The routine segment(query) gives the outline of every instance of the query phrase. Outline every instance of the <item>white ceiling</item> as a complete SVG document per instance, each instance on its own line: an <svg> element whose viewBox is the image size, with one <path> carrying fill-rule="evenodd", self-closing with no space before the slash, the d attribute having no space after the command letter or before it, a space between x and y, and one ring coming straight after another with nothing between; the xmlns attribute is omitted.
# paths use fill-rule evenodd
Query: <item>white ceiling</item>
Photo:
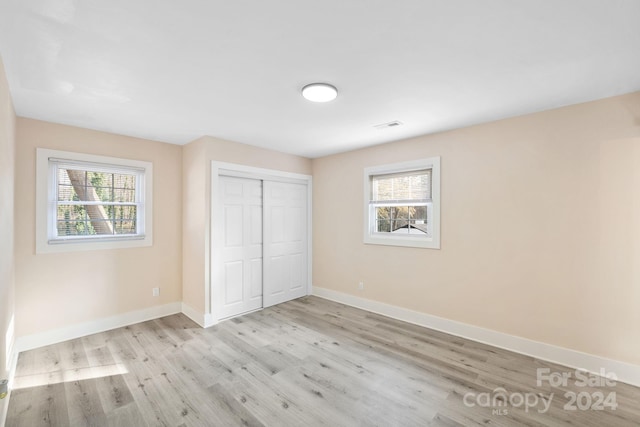
<svg viewBox="0 0 640 427"><path fill-rule="evenodd" d="M207 135L312 157L640 90L640 0L312 0L233 1L199 0L0 0L0 53L4 60L17 115L179 144ZM340 89L338 99L326 104L311 104L299 95L303 85L317 81L331 83ZM380 130L375 125L396 120L404 125Z"/></svg>

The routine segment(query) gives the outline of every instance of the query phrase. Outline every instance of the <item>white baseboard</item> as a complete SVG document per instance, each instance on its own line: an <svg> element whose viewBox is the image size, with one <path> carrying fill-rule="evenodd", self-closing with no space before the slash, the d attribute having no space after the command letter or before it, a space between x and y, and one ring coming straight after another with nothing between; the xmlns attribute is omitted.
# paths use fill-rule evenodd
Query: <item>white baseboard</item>
<svg viewBox="0 0 640 427"><path fill-rule="evenodd" d="M573 368L600 374L603 370L608 373L614 373L619 381L640 387L640 366L524 338L415 311L323 288L313 286L313 295L411 323L490 345ZM184 303L176 302L160 306L157 306L40 333L19 337L15 341L12 366L9 375L10 386L13 382L18 353L25 351L149 320L182 312L202 327L209 327L218 323L210 314L203 314ZM6 410L6 398L3 403L2 411ZM0 415L0 421L4 422L4 418Z"/></svg>
<svg viewBox="0 0 640 427"><path fill-rule="evenodd" d="M539 359L563 365L575 369L580 369L597 374L604 372L615 374L619 381L636 386L640 386L640 366L598 356L516 336L435 316L375 301L327 289L313 286L313 295L344 304L421 326L526 355Z"/></svg>
<svg viewBox="0 0 640 427"><path fill-rule="evenodd" d="M0 402L0 427L4 427L17 363L18 353L65 341L78 338L97 333L182 312L188 317L195 321L198 325L204 328L215 325L217 323L211 314L202 314L185 303L176 302L172 303L129 312L92 321L34 334L18 337L13 346L11 368L9 372L9 395Z"/></svg>
<svg viewBox="0 0 640 427"><path fill-rule="evenodd" d="M214 320L213 316L210 314L205 314L201 313L182 301L182 313L184 314L203 328L207 328L214 325L218 323L218 322Z"/></svg>
<svg viewBox="0 0 640 427"><path fill-rule="evenodd" d="M9 403L11 396L11 392L14 380L16 370L18 353L15 350L15 345L13 345L13 350L10 356L10 367L8 371L8 395L4 399L0 400L0 427L5 427L6 419L8 412Z"/></svg>
<svg viewBox="0 0 640 427"><path fill-rule="evenodd" d="M92 321L77 324L57 329L24 336L17 338L15 348L17 353L53 344L101 332L170 315L180 313L182 307L180 302L175 302L167 304L129 312Z"/></svg>
<svg viewBox="0 0 640 427"><path fill-rule="evenodd" d="M6 420L7 411L17 364L18 354L21 352L101 332L182 312L182 303L176 302L129 312L92 321L43 332L16 338L13 348L11 367L9 371L9 395L0 402L0 427L4 427Z"/></svg>

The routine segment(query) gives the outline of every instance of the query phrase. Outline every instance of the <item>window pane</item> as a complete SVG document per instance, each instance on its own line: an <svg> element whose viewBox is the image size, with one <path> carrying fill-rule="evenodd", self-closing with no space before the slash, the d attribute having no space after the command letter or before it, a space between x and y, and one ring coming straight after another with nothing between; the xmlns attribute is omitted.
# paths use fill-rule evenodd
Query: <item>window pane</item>
<svg viewBox="0 0 640 427"><path fill-rule="evenodd" d="M413 234L422 235L429 233L428 232L426 221L418 220L416 221L410 221L409 229L408 230L409 234Z"/></svg>
<svg viewBox="0 0 640 427"><path fill-rule="evenodd" d="M123 189L115 188L114 191L114 202L134 203L135 201L135 190L131 189Z"/></svg>
<svg viewBox="0 0 640 427"><path fill-rule="evenodd" d="M379 219L389 219L390 217L390 207L376 207L376 218Z"/></svg>
<svg viewBox="0 0 640 427"><path fill-rule="evenodd" d="M126 219L128 220L132 220L136 218L137 210L136 206L125 205L127 206L113 206L113 213L111 217L115 220L122 220Z"/></svg>
<svg viewBox="0 0 640 427"><path fill-rule="evenodd" d="M78 200L77 195L73 187L74 186L68 185L59 184L58 193L58 200L61 201L67 201Z"/></svg>
<svg viewBox="0 0 640 427"><path fill-rule="evenodd" d="M415 206L410 209L412 209L412 213L411 218L413 219L422 220L426 222L427 218L427 206Z"/></svg>
<svg viewBox="0 0 640 427"><path fill-rule="evenodd" d="M66 201L79 200L77 195L67 173L66 169L58 169L58 195L57 199L60 201ZM83 183L84 179L80 178Z"/></svg>
<svg viewBox="0 0 640 427"><path fill-rule="evenodd" d="M136 220L115 220L115 234L136 234Z"/></svg>
<svg viewBox="0 0 640 427"><path fill-rule="evenodd" d="M58 201L90 201L113 202L135 203L135 197L136 175L132 174L123 174L103 172L86 171L64 168L58 169Z"/></svg>
<svg viewBox="0 0 640 427"><path fill-rule="evenodd" d="M134 175L118 174L114 174L114 201L120 202L131 203L135 203L135 192L136 178Z"/></svg>
<svg viewBox="0 0 640 427"><path fill-rule="evenodd" d="M101 172L87 172L87 186L84 200L99 201L108 202L112 201L112 180L113 174Z"/></svg>
<svg viewBox="0 0 640 427"><path fill-rule="evenodd" d="M77 235L103 235L126 234L136 234L137 207L134 205L115 206L111 205L58 205L57 211L58 235L62 236Z"/></svg>
<svg viewBox="0 0 640 427"><path fill-rule="evenodd" d="M61 236L88 235L95 235L96 233L92 225L89 221L77 220L70 220L66 221L58 221L58 235Z"/></svg>
<svg viewBox="0 0 640 427"><path fill-rule="evenodd" d="M66 169L58 169L58 200L63 201L75 201L96 200L87 198L87 172L82 170Z"/></svg>
<svg viewBox="0 0 640 427"><path fill-rule="evenodd" d="M390 232L391 230L391 221L387 220L377 220L376 223L376 232Z"/></svg>
<svg viewBox="0 0 640 427"><path fill-rule="evenodd" d="M408 226L409 222L409 221L405 219L400 219L402 220L397 220L393 221L392 228L392 232L407 232L406 230Z"/></svg>
<svg viewBox="0 0 640 427"><path fill-rule="evenodd" d="M392 207L375 207L376 211L376 219L375 232L387 232L397 234L428 234L428 229L427 216L428 206L394 206Z"/></svg>
<svg viewBox="0 0 640 427"><path fill-rule="evenodd" d="M123 189L135 189L135 175L125 174L114 174L114 188Z"/></svg>
<svg viewBox="0 0 640 427"><path fill-rule="evenodd" d="M57 211L57 221L64 220L83 220L87 219L86 212L84 206L78 205L71 206L67 205L59 205Z"/></svg>
<svg viewBox="0 0 640 427"><path fill-rule="evenodd" d="M409 219L409 210L410 208L406 206L402 207L392 207L392 218L395 219Z"/></svg>

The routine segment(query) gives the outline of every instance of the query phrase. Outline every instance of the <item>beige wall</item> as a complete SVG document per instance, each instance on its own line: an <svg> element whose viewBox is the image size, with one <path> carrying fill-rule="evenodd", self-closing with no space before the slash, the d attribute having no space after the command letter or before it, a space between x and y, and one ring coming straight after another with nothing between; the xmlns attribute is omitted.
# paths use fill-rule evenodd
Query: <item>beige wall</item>
<svg viewBox="0 0 640 427"><path fill-rule="evenodd" d="M13 108L2 61L0 58L0 379L8 379L7 358L7 349L12 347L13 342L7 342L7 334L9 326L14 315L14 179L15 131L15 123L16 119ZM2 422L7 398L0 402L0 425Z"/></svg>
<svg viewBox="0 0 640 427"><path fill-rule="evenodd" d="M183 165L184 175L183 192L184 196L183 229L183 301L201 314L210 312L209 301L210 235L211 165L213 160L261 168L304 174L311 174L311 160L305 158L205 136L183 147Z"/></svg>
<svg viewBox="0 0 640 427"><path fill-rule="evenodd" d="M640 365L640 310L636 310L640 295L640 143L640 93L632 94L312 160L208 137L182 147L27 119L17 119L14 168L14 117L4 76L0 72L0 226L3 233L0 243L0 362L4 357L4 332L12 314L13 268L11 234L13 218L13 178L15 174L15 304L17 335L21 336L181 300L200 313L208 312L210 177L212 160L314 175L314 285L539 341ZM35 147L153 161L154 167L154 246L144 248L35 255ZM433 156L442 156L442 250L435 250L367 245L362 244L363 167ZM151 287L161 287L160 298L151 297ZM365 291L356 291L359 280L365 281Z"/></svg>
<svg viewBox="0 0 640 427"><path fill-rule="evenodd" d="M180 146L139 139L28 119L17 118L16 180L15 263L16 285L16 326L18 337L163 304L181 301L182 251L182 151ZM153 162L153 247L46 254L35 254L35 164L36 148L46 148L148 161ZM152 287L160 287L160 297L152 297Z"/></svg>
<svg viewBox="0 0 640 427"><path fill-rule="evenodd" d="M640 365L640 174L640 93L627 95L428 136L421 137L313 160L314 192L314 249L313 280L314 285L510 334ZM441 155L441 250L363 245L363 171L364 167ZM359 280L365 281L365 291L356 290Z"/></svg>

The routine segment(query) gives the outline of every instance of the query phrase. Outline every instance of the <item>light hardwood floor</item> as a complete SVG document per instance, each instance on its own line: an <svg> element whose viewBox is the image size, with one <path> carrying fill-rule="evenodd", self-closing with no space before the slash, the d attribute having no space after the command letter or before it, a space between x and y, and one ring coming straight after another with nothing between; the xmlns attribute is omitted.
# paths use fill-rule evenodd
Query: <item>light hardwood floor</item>
<svg viewBox="0 0 640 427"><path fill-rule="evenodd" d="M6 426L311 426L594 426L640 426L640 389L621 383L608 387L577 387L574 377L566 386L536 385L536 369L543 368L560 373L574 370L313 297L305 297L225 322L204 330L180 314L21 353ZM567 410L565 393L584 393L580 403L584 407L598 393L615 393L617 410ZM518 407L520 396L532 403L537 396L538 405L527 410ZM483 397L496 398L494 407L483 406Z"/></svg>

